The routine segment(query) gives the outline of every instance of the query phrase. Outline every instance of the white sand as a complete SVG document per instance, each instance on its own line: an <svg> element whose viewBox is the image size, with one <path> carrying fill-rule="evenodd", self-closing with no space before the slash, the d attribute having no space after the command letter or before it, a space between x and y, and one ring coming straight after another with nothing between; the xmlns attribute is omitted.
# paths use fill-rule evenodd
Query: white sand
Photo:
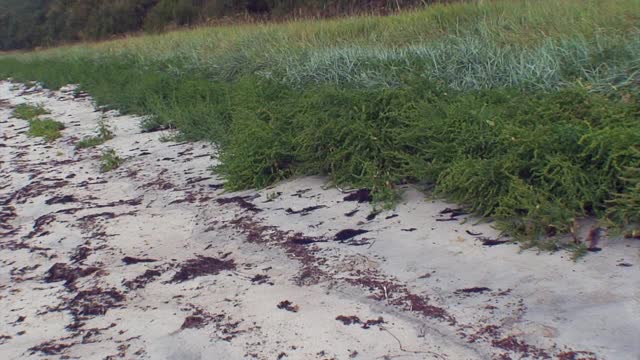
<svg viewBox="0 0 640 360"><path fill-rule="evenodd" d="M603 239L602 250L574 263L567 253L520 252L517 245L483 246L476 236L498 237L489 223L474 225L478 219L438 222L442 210L453 205L431 200L409 187L397 209L366 220L372 209L370 204L344 201L345 193L326 187L325 178L298 178L259 192L225 193L214 185L223 183L208 168L216 163L214 148L204 143L179 144L159 141L163 133L140 133L139 118L96 111L89 98L75 99L71 88L53 92L0 82L0 359L50 358L111 359L530 359L640 359L640 240ZM27 122L10 117L11 107L22 102L41 103L53 113L49 116L67 125L62 138L50 144L25 136ZM186 261L200 256L235 262L235 269L171 283ZM74 150L76 140L93 134L101 115L115 129L116 137L95 149ZM56 263L87 271L74 282L47 282L47 272ZM103 174L99 172L99 155L106 146L128 159L118 170ZM343 229L363 229L369 231L346 242L333 241L334 235ZM362 324L345 325L335 317L357 316L362 322L383 318L384 323L363 328ZM258 210L244 209L238 204L216 200L248 195L245 205L254 204ZM145 287L124 284L152 269ZM127 265L121 260L126 256L158 261ZM305 238L323 241L298 246L291 240ZM326 206L304 214L289 214L316 205ZM276 306L287 299L297 313ZM358 208L352 218L344 215Z"/></svg>

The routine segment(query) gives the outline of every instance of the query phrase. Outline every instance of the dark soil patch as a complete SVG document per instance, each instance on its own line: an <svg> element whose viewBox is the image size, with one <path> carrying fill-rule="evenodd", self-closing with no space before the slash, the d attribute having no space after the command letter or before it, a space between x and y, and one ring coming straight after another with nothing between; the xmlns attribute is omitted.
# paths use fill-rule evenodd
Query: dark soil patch
<svg viewBox="0 0 640 360"><path fill-rule="evenodd" d="M49 199L45 201L45 204L49 205L58 204L64 204L76 202L79 201L72 195L65 195L63 196L56 196Z"/></svg>
<svg viewBox="0 0 640 360"><path fill-rule="evenodd" d="M125 265L129 265L141 263L149 263L156 262L159 260L153 259L139 258L129 257L131 256L127 256L121 259L123 263L124 261Z"/></svg>
<svg viewBox="0 0 640 360"><path fill-rule="evenodd" d="M209 275L216 275L223 271L228 271L235 270L236 266L233 260L224 260L208 257L199 256L198 258L188 260L182 264L180 269L169 282L182 282L193 279L197 277Z"/></svg>
<svg viewBox="0 0 640 360"><path fill-rule="evenodd" d="M26 238L30 239L37 236L43 236L49 234L49 232L44 230L44 227L56 220L55 215L48 214L38 217L34 222L33 229L30 233L25 236Z"/></svg>
<svg viewBox="0 0 640 360"><path fill-rule="evenodd" d="M373 293L370 298L379 301L383 301L390 305L398 307L410 312L418 313L426 317L449 322L452 326L457 323L456 319L444 309L430 304L427 296L420 296L411 292L405 286L384 278L377 278L372 275L363 277L361 273L359 278L347 280L350 284L366 288Z"/></svg>
<svg viewBox="0 0 640 360"><path fill-rule="evenodd" d="M84 261L91 253L92 249L87 246L79 246L74 253L70 258L73 263L76 263Z"/></svg>
<svg viewBox="0 0 640 360"><path fill-rule="evenodd" d="M293 194L290 196L295 197L302 198L302 194L303 195L311 191L313 189L309 188L305 188L307 189L302 189L297 191Z"/></svg>
<svg viewBox="0 0 640 360"><path fill-rule="evenodd" d="M101 208L114 207L127 205L130 206L138 206L142 204L143 198L141 195L140 197L131 199L114 201L115 202L111 202L104 204L97 204L92 206L92 208Z"/></svg>
<svg viewBox="0 0 640 360"><path fill-rule="evenodd" d="M363 329L367 329L371 327L372 326L383 324L385 323L384 319L382 317L378 317L378 319L372 319L365 321L365 322L362 326Z"/></svg>
<svg viewBox="0 0 640 360"><path fill-rule="evenodd" d="M123 282L124 286L131 290L143 289L146 285L162 275L162 272L158 270L146 270L144 273L131 280Z"/></svg>
<svg viewBox="0 0 640 360"><path fill-rule="evenodd" d="M481 241L483 246L489 246L489 247L506 244L510 242L509 241L503 240L494 239L481 237L482 238L478 238L479 241Z"/></svg>
<svg viewBox="0 0 640 360"><path fill-rule="evenodd" d="M155 180L142 185L141 188L144 189L167 190L169 190L175 188L175 185L167 180L164 179L159 177Z"/></svg>
<svg viewBox="0 0 640 360"><path fill-rule="evenodd" d="M230 341L243 331L237 329L240 322L232 322L228 317L223 314L212 314L192 304L188 304L195 309L192 315L187 316L181 326L180 330L191 329L201 329L209 325L214 325L217 333L222 335L221 339L225 341Z"/></svg>
<svg viewBox="0 0 640 360"><path fill-rule="evenodd" d="M514 336L510 336L499 340L493 340L492 343L493 346L498 348L520 354L524 357L539 359L551 359L551 356L544 350L528 344L523 341L518 339Z"/></svg>
<svg viewBox="0 0 640 360"><path fill-rule="evenodd" d="M125 213L117 214L113 213L115 212L105 212L87 215L80 218L77 220L80 222L94 221L100 218L108 219L109 220L124 216L136 215L137 211L134 211Z"/></svg>
<svg viewBox="0 0 640 360"><path fill-rule="evenodd" d="M380 213L379 211L374 211L370 213L366 218L367 221L371 221L375 219Z"/></svg>
<svg viewBox="0 0 640 360"><path fill-rule="evenodd" d="M300 214L301 216L305 216L312 212L322 208L326 208L326 206L322 205L318 205L316 206L312 206L308 207L298 210L294 210L290 208L286 209L285 212L290 215L296 214Z"/></svg>
<svg viewBox="0 0 640 360"><path fill-rule="evenodd" d="M0 231L0 237L8 237L17 234L20 229L16 228L9 224L9 221L15 219L17 216L13 207L4 207L0 212ZM4 246L0 245L0 248L4 248Z"/></svg>
<svg viewBox="0 0 640 360"><path fill-rule="evenodd" d="M475 333L469 336L467 341L472 344L480 339L497 339L500 335L500 328L496 325L488 325L483 327Z"/></svg>
<svg viewBox="0 0 640 360"><path fill-rule="evenodd" d="M288 238L288 239L290 243L298 245L307 245L315 243L323 242L327 242L327 240L322 238L306 236L300 233L296 233L292 235Z"/></svg>
<svg viewBox="0 0 640 360"><path fill-rule="evenodd" d="M352 217L357 213L360 211L357 209L354 210L353 211L343 214L347 217Z"/></svg>
<svg viewBox="0 0 640 360"><path fill-rule="evenodd" d="M74 344L59 343L55 343L55 341L49 341L40 344L29 349L32 355L36 353L41 353L45 355L57 355L61 353L67 349L73 346Z"/></svg>
<svg viewBox="0 0 640 360"><path fill-rule="evenodd" d="M448 215L451 217L457 217L459 216L468 214L464 209L460 208L445 208L445 209L439 212L439 214L444 215Z"/></svg>
<svg viewBox="0 0 640 360"><path fill-rule="evenodd" d="M234 204L245 210L253 212L260 212L263 211L254 204L246 200L252 198L248 196L246 197L235 196L237 197L225 198L217 199L216 202L221 205Z"/></svg>
<svg viewBox="0 0 640 360"><path fill-rule="evenodd" d="M283 300L285 301L281 301L277 306L278 309L282 309L287 311L296 313L299 311L299 307L298 305L294 305L291 301L287 300Z"/></svg>
<svg viewBox="0 0 640 360"><path fill-rule="evenodd" d="M204 327L207 323L206 319L201 316L193 315L186 318L181 326L181 330L188 329L199 329Z"/></svg>
<svg viewBox="0 0 640 360"><path fill-rule="evenodd" d="M194 177L186 179L186 184L190 184L189 185L212 179L212 177L205 177L197 176L199 177Z"/></svg>
<svg viewBox="0 0 640 360"><path fill-rule="evenodd" d="M252 284L257 285L266 284L270 285L274 285L274 283L270 281L270 277L268 275L264 274L257 274L250 279L252 283Z"/></svg>
<svg viewBox="0 0 640 360"><path fill-rule="evenodd" d="M453 294L461 295L465 295L482 293L486 292L491 291L491 289L486 287L471 287L473 288L468 288L456 290Z"/></svg>
<svg viewBox="0 0 640 360"><path fill-rule="evenodd" d="M11 194L0 202L0 206L5 206L14 201L19 204L24 204L28 200L45 194L51 190L57 190L64 187L70 183L66 180L52 179L43 179L39 181L34 181Z"/></svg>
<svg viewBox="0 0 640 360"><path fill-rule="evenodd" d="M35 264L32 266L26 266L18 268L14 268L10 270L10 275L12 276L12 280L15 281L24 281L23 276L27 275L27 274L32 272L37 269L42 265L38 264Z"/></svg>
<svg viewBox="0 0 640 360"><path fill-rule="evenodd" d="M98 287L92 288L94 289L79 291L77 294L68 304L67 310L69 310L76 320L76 323L87 318L104 315L110 309L120 307L122 302L125 300L125 296L115 289L104 290Z"/></svg>
<svg viewBox="0 0 640 360"><path fill-rule="evenodd" d="M586 351L571 351L567 352L563 352L559 354L558 353L557 359L560 360L597 360L597 356L594 353Z"/></svg>
<svg viewBox="0 0 640 360"><path fill-rule="evenodd" d="M343 241L348 240L362 234L368 233L368 231L367 230L359 229L346 229L340 231L334 235L334 239L337 241Z"/></svg>
<svg viewBox="0 0 640 360"><path fill-rule="evenodd" d="M48 270L45 276L44 281L47 283L51 283L63 281L65 282L65 286L70 290L75 290L75 281L80 278L88 276L94 273L100 269L96 267L88 267L84 268L78 267L72 267L65 263L56 263Z"/></svg>
<svg viewBox="0 0 640 360"><path fill-rule="evenodd" d="M360 324L361 322L360 318L356 316L350 316L340 315L336 317L336 320L341 322L346 326L354 324Z"/></svg>
<svg viewBox="0 0 640 360"><path fill-rule="evenodd" d="M13 337L9 335L0 335L0 345L2 345L6 343L9 340L13 339Z"/></svg>
<svg viewBox="0 0 640 360"><path fill-rule="evenodd" d="M384 319L381 316L377 319L373 319L367 320L363 322L359 317L355 316L347 316L341 315L337 317L336 316L336 320L342 322L346 326L357 324L361 324L363 329L368 329L372 326L383 324L385 323Z"/></svg>
<svg viewBox="0 0 640 360"><path fill-rule="evenodd" d="M439 213L442 217L436 219L437 222L454 221L460 220L458 218L458 217L464 215L469 214L461 208L446 208ZM449 216L444 216L447 215Z"/></svg>
<svg viewBox="0 0 640 360"><path fill-rule="evenodd" d="M373 198L369 189L359 189L343 198L344 201L356 201L359 203L366 203L370 202L374 199Z"/></svg>

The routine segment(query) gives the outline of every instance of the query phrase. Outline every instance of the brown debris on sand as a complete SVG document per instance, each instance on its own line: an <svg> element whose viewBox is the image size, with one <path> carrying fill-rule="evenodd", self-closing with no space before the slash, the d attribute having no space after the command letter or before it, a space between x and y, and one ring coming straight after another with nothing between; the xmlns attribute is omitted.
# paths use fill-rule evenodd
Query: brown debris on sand
<svg viewBox="0 0 640 360"><path fill-rule="evenodd" d="M246 197L236 196L234 197L217 199L216 202L221 205L231 204L235 204L241 208L253 212L261 212L262 210L258 208L255 204L251 203L248 200L252 198L247 196Z"/></svg>
<svg viewBox="0 0 640 360"><path fill-rule="evenodd" d="M138 276L131 280L123 282L123 285L127 288L131 290L135 290L142 289L147 286L147 284L153 281L162 275L162 272L158 270L146 270L144 273Z"/></svg>
<svg viewBox="0 0 640 360"><path fill-rule="evenodd" d="M338 315L335 320L342 322L346 326L357 324L361 324L363 329L368 329L372 326L383 324L385 323L384 319L381 317L376 318L378 319L373 319L367 320L363 322L359 317L354 315L350 316Z"/></svg>
<svg viewBox="0 0 640 360"><path fill-rule="evenodd" d="M235 270L236 266L233 260L220 260L215 258L199 256L197 258L188 260L182 264L180 269L169 282L182 282L193 279L197 277L209 275L216 275L223 271L228 271Z"/></svg>
<svg viewBox="0 0 640 360"><path fill-rule="evenodd" d="M122 257L122 262L126 264L124 265L129 265L141 263L151 263L159 261L155 259L138 258L130 257L131 256L127 256L123 258Z"/></svg>
<svg viewBox="0 0 640 360"><path fill-rule="evenodd" d="M291 301L287 300L283 300L285 301L281 301L277 306L278 309L282 309L287 311L296 313L299 311L299 307L298 305L294 305Z"/></svg>
<svg viewBox="0 0 640 360"><path fill-rule="evenodd" d="M360 203L367 203L372 201L373 199L371 192L369 189L360 189L356 191L351 193L345 197L344 196L343 201L354 201Z"/></svg>
<svg viewBox="0 0 640 360"><path fill-rule="evenodd" d="M65 263L56 263L47 271L44 280L47 283L51 283L63 281L65 282L65 287L71 290L75 289L75 281L80 278L88 276L94 273L100 269L96 267L88 267L84 268L80 267L72 267Z"/></svg>

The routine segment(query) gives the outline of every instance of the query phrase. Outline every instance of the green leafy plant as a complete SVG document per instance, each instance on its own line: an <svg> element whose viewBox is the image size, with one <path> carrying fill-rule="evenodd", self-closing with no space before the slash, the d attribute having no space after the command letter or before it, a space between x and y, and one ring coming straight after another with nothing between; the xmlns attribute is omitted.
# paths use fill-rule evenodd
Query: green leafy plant
<svg viewBox="0 0 640 360"><path fill-rule="evenodd" d="M104 118L101 118L98 124L97 135L91 137L87 137L79 141L76 145L76 149L81 149L94 147L102 144L109 140L113 139L115 135L112 131Z"/></svg>
<svg viewBox="0 0 640 360"><path fill-rule="evenodd" d="M108 172L117 169L124 162L123 158L119 157L114 149L105 149L102 153L100 160L100 172Z"/></svg>
<svg viewBox="0 0 640 360"><path fill-rule="evenodd" d="M35 105L24 103L25 104L20 104L15 107L12 113L13 117L25 120L31 120L36 118L41 115L49 114L50 112L44 108L44 106L40 104Z"/></svg>
<svg viewBox="0 0 640 360"><path fill-rule="evenodd" d="M48 142L54 141L62 136L61 131L66 127L61 123L51 119L33 119L29 121L29 126L28 135L34 137L40 137L44 138Z"/></svg>
<svg viewBox="0 0 640 360"><path fill-rule="evenodd" d="M264 187L290 176L324 174L340 187L368 187L379 206L394 206L400 184L420 184L436 195L461 204L478 215L494 218L498 227L526 244L557 251L576 218L592 217L619 227L638 222L640 195L638 184L640 133L640 39L634 14L640 12L640 2L633 0L611 2L542 0L538 1L494 1L438 5L419 11L386 17L358 17L329 21L295 21L290 23L206 28L28 53L11 53L0 56L0 75L22 81L37 79L50 88L75 83L91 94L99 105L110 105L121 112L148 115L142 125L146 131L177 129L181 140L202 140L216 143L221 164L216 170L226 178L229 190Z"/></svg>

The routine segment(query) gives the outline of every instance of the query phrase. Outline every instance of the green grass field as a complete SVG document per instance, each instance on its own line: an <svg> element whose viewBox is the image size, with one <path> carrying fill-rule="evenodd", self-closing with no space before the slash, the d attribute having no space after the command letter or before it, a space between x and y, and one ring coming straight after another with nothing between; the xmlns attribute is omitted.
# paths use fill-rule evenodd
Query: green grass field
<svg viewBox="0 0 640 360"><path fill-rule="evenodd" d="M212 140L219 145L222 164L217 170L226 176L229 189L261 187L294 175L326 174L338 185L370 187L381 204L393 204L398 184L416 183L434 194L464 204L477 213L495 219L506 232L533 243L567 233L576 219L592 215L613 228L640 223L640 0L568 0L508 1L504 0L443 5L387 17L372 17L204 28L0 56L0 75L22 81L37 80L52 88L76 82L99 102L125 112L153 115L143 126L149 129L170 126L179 129L186 140Z"/></svg>

